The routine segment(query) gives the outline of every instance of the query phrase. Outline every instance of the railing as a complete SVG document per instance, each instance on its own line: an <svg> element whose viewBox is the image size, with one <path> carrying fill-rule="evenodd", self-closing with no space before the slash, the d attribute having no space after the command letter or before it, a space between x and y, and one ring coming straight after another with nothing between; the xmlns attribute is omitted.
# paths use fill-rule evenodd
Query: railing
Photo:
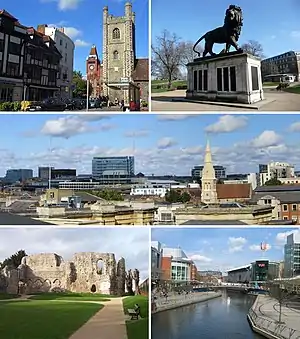
<svg viewBox="0 0 300 339"><path fill-rule="evenodd" d="M264 317L257 315L253 309L250 309L248 314L252 321L255 327L272 335L279 339L300 339L300 332L296 330L290 328L283 324L281 324L273 320L270 320Z"/></svg>

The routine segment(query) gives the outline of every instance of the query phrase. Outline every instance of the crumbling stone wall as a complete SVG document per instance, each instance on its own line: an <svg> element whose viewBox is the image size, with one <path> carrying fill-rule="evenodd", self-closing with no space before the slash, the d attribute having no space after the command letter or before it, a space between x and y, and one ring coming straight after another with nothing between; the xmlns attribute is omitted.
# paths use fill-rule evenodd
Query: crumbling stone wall
<svg viewBox="0 0 300 339"><path fill-rule="evenodd" d="M125 261L122 257L117 264L114 253L112 253L82 252L80 253L75 253L71 261L64 261L62 257L54 253L44 253L27 256L23 258L21 264L18 269L12 269L6 268L0 271L0 290L9 293L20 293L20 285L25 293L47 292L55 290L66 290L74 292L91 292L92 289L98 293L117 295L124 295L125 291Z"/></svg>

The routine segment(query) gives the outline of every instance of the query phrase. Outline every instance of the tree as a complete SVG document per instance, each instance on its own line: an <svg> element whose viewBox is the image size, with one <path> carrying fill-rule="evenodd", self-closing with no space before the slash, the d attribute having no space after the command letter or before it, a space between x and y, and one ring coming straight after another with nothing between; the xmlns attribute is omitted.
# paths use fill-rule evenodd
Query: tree
<svg viewBox="0 0 300 339"><path fill-rule="evenodd" d="M86 97L87 91L87 81L82 78L82 73L79 71L73 71L73 77L72 84L74 88L73 93L73 97L77 98L81 98ZM92 86L90 82L89 87L89 93L93 92L92 91Z"/></svg>
<svg viewBox="0 0 300 339"><path fill-rule="evenodd" d="M8 266L12 268L17 268L21 263L22 258L26 256L27 255L25 251L26 250L20 250L8 258L4 260L1 264L0 269L2 269L6 266Z"/></svg>
<svg viewBox="0 0 300 339"><path fill-rule="evenodd" d="M273 178L265 182L264 186L273 186L282 185L282 182L276 178Z"/></svg>
<svg viewBox="0 0 300 339"><path fill-rule="evenodd" d="M189 193L187 192L183 192L181 195L181 202L185 203L190 201L191 199L191 197Z"/></svg>
<svg viewBox="0 0 300 339"><path fill-rule="evenodd" d="M263 52L263 48L261 44L258 41L254 40L249 40L249 41L241 45L241 47L243 50L245 52L252 55L257 57L261 59L265 58L265 56Z"/></svg>
<svg viewBox="0 0 300 339"><path fill-rule="evenodd" d="M279 307L278 323L280 324L284 323L282 321L282 307L291 297L292 296L291 293L281 287L280 284L272 284L271 282L270 289L270 296L275 299L277 300ZM276 305L275 303L274 308Z"/></svg>
<svg viewBox="0 0 300 339"><path fill-rule="evenodd" d="M124 201L124 198L122 193L118 191L114 190L110 190L106 189L106 190L97 191L93 191L92 194L105 200L112 201Z"/></svg>
<svg viewBox="0 0 300 339"><path fill-rule="evenodd" d="M166 30L164 30L161 35L156 37L156 44L151 46L153 56L152 59L153 74L159 74L161 78L168 80L168 87L170 90L172 81L176 78L181 74L180 67L185 66L186 64L194 59L193 55L192 44L191 42L183 42L174 32L173 34Z"/></svg>
<svg viewBox="0 0 300 339"><path fill-rule="evenodd" d="M168 191L167 192L165 196L165 200L170 203L176 203L180 202L185 203L190 201L191 199L191 197L189 193L185 192L181 193L179 190L172 190L172 189Z"/></svg>

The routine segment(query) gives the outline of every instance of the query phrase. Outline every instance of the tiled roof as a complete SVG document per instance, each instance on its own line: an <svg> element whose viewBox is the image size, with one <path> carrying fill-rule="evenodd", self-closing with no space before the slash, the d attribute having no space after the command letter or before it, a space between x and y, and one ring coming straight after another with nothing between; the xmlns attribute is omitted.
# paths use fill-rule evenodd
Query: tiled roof
<svg viewBox="0 0 300 339"><path fill-rule="evenodd" d="M95 45L94 44L91 48L89 55L96 55L97 57L97 59L99 59L98 56L97 49Z"/></svg>
<svg viewBox="0 0 300 339"><path fill-rule="evenodd" d="M262 198L266 197L266 199L271 199L269 198L273 197L277 199L282 203L300 203L300 191L275 191L273 192L267 191L263 192L254 192L252 199L255 203Z"/></svg>
<svg viewBox="0 0 300 339"><path fill-rule="evenodd" d="M144 81L149 81L149 59L145 58L141 59L136 59L135 69L134 70L133 75L133 79L135 82Z"/></svg>
<svg viewBox="0 0 300 339"><path fill-rule="evenodd" d="M252 195L252 189L251 184L217 184L217 195L218 199L232 199L236 198L243 199L250 199Z"/></svg>

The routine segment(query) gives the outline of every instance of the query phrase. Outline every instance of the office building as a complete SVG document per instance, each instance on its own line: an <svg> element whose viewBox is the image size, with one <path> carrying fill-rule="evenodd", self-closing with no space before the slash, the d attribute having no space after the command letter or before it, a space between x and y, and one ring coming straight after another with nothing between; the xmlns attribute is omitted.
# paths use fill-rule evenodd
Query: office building
<svg viewBox="0 0 300 339"><path fill-rule="evenodd" d="M57 78L57 85L59 89L59 96L63 99L67 99L72 97L72 82L73 78L74 58L74 53L75 45L71 38L66 34L65 27L57 28L52 26L50 27L44 24L38 26L37 30L42 33L50 37L54 41L57 48L62 57L59 64L59 70Z"/></svg>
<svg viewBox="0 0 300 339"><path fill-rule="evenodd" d="M94 179L101 181L104 183L114 183L118 184L127 183L131 183L131 178L134 177L134 156L117 156L115 157L94 157L92 161L92 175Z"/></svg>
<svg viewBox="0 0 300 339"><path fill-rule="evenodd" d="M294 277L300 275L300 234L298 231L287 236L287 241L284 247L284 277L289 278Z"/></svg>
<svg viewBox="0 0 300 339"><path fill-rule="evenodd" d="M290 81L292 76L295 82L300 80L300 52L290 51L261 61L261 69L262 73L263 81L286 81L284 78L288 78L287 82Z"/></svg>
<svg viewBox="0 0 300 339"><path fill-rule="evenodd" d="M216 179L225 179L226 177L226 168L222 166L214 165L213 167L215 171L215 175ZM197 178L202 178L202 173L204 166L194 166L194 167L191 171L191 175L194 180L199 179Z"/></svg>
<svg viewBox="0 0 300 339"><path fill-rule="evenodd" d="M151 278L152 280L156 280L161 278L161 274L162 254L163 252L161 243L157 241L152 241L151 244Z"/></svg>
<svg viewBox="0 0 300 339"><path fill-rule="evenodd" d="M275 178L279 180L282 178L291 178L295 177L295 175L294 166L287 163L275 162L271 162L268 164L260 164L259 167L259 183L261 186L265 184L268 181Z"/></svg>
<svg viewBox="0 0 300 339"><path fill-rule="evenodd" d="M33 170L31 169L9 169L8 171L7 169L6 175L4 178L4 182L8 183L9 184L13 184L19 182L23 182L29 179L33 178Z"/></svg>

